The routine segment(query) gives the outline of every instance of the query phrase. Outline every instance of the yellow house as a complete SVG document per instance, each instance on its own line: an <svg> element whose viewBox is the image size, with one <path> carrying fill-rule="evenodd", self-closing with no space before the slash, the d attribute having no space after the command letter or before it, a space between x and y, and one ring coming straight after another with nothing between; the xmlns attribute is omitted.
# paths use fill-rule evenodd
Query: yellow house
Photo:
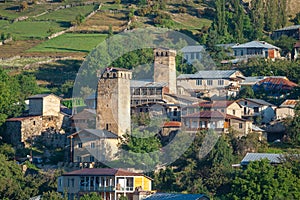
<svg viewBox="0 0 300 200"><path fill-rule="evenodd" d="M64 174L58 178L58 192L62 193L66 191L69 199L78 198L87 193L95 192L101 195L103 199L108 200L118 200L122 196L126 196L130 200L134 199L133 198L134 191L138 188L143 191L151 191L152 179L142 174L128 171L122 169L100 168L85 168L83 169L74 171Z"/></svg>

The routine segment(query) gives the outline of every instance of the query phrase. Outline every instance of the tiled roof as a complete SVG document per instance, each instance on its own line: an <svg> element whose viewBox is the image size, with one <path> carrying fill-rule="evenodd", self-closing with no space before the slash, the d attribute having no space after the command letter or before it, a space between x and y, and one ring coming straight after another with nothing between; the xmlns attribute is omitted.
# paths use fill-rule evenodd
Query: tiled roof
<svg viewBox="0 0 300 200"><path fill-rule="evenodd" d="M288 99L284 101L279 107L283 107L294 108L297 104L299 101L300 100L294 100Z"/></svg>
<svg viewBox="0 0 300 200"><path fill-rule="evenodd" d="M263 159L267 159L271 162L269 163L274 163L276 164L281 163L281 154L264 153L247 153L246 155L241 162L241 165L246 165L250 163L248 162L254 161L258 161Z"/></svg>
<svg viewBox="0 0 300 200"><path fill-rule="evenodd" d="M66 173L63 174L63 176L87 176L91 175L98 176L144 176L143 174L137 173L132 172L121 169L105 168L84 168L82 169L73 171Z"/></svg>
<svg viewBox="0 0 300 200"><path fill-rule="evenodd" d="M216 79L229 78L235 73L239 71L237 70L203 70L198 72L194 74L182 74L177 77L177 79ZM244 78L244 76L241 77Z"/></svg>
<svg viewBox="0 0 300 200"><path fill-rule="evenodd" d="M284 76L269 76L271 77L265 76L253 76L249 77L245 77L245 80L240 84L243 85L251 84L253 85L262 80L266 78L282 78L286 79L286 77Z"/></svg>
<svg viewBox="0 0 300 200"><path fill-rule="evenodd" d="M157 87L163 87L167 86L167 83L163 82L155 82L140 80L131 80L130 83L130 87L132 88L147 87L149 88L154 87L152 88Z"/></svg>
<svg viewBox="0 0 300 200"><path fill-rule="evenodd" d="M267 87L266 89L290 89L294 87L299 86L297 84L291 81L286 78L282 78L268 77L258 82L257 85L263 85Z"/></svg>
<svg viewBox="0 0 300 200"><path fill-rule="evenodd" d="M263 41L253 41L246 43L242 44L238 44L232 47L232 49L243 48L258 48L271 49L275 49L279 50L280 48L275 46Z"/></svg>
<svg viewBox="0 0 300 200"><path fill-rule="evenodd" d="M300 29L300 25L292 25L294 26L290 26L275 30L274 32L277 31L282 31L289 30Z"/></svg>
<svg viewBox="0 0 300 200"><path fill-rule="evenodd" d="M201 45L198 45L194 46L187 46L181 49L181 51L185 53L186 52L199 52L204 51L204 47Z"/></svg>
<svg viewBox="0 0 300 200"><path fill-rule="evenodd" d="M94 129L84 129L79 131L75 133L74 133L68 137L72 136L76 136L84 132L92 134L98 136L99 138L114 139L118 139L118 136L115 134L111 132L106 130Z"/></svg>
<svg viewBox="0 0 300 200"><path fill-rule="evenodd" d="M164 128L173 127L181 127L181 122L175 121L168 121L170 122L165 122L163 126Z"/></svg>
<svg viewBox="0 0 300 200"><path fill-rule="evenodd" d="M144 199L147 200L203 200L208 200L210 199L206 196L202 194L179 194L161 193L156 193Z"/></svg>

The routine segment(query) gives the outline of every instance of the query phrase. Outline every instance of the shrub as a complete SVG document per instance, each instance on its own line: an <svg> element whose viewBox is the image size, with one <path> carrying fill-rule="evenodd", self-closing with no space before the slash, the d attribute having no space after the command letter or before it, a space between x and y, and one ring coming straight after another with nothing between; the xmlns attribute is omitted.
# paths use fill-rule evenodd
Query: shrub
<svg viewBox="0 0 300 200"><path fill-rule="evenodd" d="M23 11L28 9L28 3L25 1L23 1L20 5L20 10Z"/></svg>
<svg viewBox="0 0 300 200"><path fill-rule="evenodd" d="M181 13L186 13L187 12L187 8L182 6L178 8L178 12Z"/></svg>

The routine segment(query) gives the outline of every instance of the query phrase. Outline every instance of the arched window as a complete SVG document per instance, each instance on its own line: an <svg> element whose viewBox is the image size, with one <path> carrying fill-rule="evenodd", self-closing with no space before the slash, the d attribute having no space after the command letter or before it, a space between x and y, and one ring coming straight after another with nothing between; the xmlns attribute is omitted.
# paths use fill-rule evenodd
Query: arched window
<svg viewBox="0 0 300 200"><path fill-rule="evenodd" d="M161 56L164 56L163 53L164 52L161 52Z"/></svg>

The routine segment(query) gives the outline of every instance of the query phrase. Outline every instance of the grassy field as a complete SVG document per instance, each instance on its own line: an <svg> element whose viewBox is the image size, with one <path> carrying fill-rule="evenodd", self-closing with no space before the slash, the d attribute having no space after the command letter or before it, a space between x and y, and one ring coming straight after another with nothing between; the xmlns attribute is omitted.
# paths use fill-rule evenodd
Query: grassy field
<svg viewBox="0 0 300 200"><path fill-rule="evenodd" d="M75 20L76 16L80 14L84 16L86 16L94 10L98 8L98 5L87 5L85 6L80 6L63 9L52 12L46 14L35 18L35 20L50 20L60 22L70 22L74 20Z"/></svg>
<svg viewBox="0 0 300 200"><path fill-rule="evenodd" d="M64 29L63 25L59 23L50 21L21 21L19 22L10 24L9 26L3 26L1 30L2 32L6 33L10 33L16 40L37 39L43 39L52 34L50 33L60 31Z"/></svg>
<svg viewBox="0 0 300 200"><path fill-rule="evenodd" d="M26 51L29 52L75 52L73 53L80 52L89 53L90 51L106 38L108 36L105 34L83 34L67 33L60 36L44 42Z"/></svg>

